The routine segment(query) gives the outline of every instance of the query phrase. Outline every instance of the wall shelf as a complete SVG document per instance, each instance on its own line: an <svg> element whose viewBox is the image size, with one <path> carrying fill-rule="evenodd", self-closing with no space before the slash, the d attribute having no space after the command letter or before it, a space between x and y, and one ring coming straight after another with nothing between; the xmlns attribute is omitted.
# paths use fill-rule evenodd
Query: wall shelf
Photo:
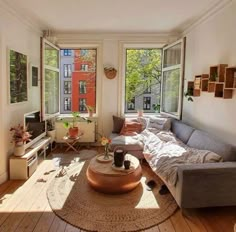
<svg viewBox="0 0 236 232"><path fill-rule="evenodd" d="M189 81L188 84L188 90L193 87L193 96L196 97L200 96L201 92L205 92L214 93L215 98L231 99L233 96L233 92L235 88L236 90L236 66L234 67L230 67L229 68L227 64L218 64L220 65L211 66L210 69L210 75L206 74L198 75L195 76L194 81Z"/></svg>

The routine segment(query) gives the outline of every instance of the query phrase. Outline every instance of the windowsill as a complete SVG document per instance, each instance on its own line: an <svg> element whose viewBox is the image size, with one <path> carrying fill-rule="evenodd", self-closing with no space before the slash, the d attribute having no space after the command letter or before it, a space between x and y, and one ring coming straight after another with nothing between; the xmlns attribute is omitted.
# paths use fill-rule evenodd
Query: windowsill
<svg viewBox="0 0 236 232"><path fill-rule="evenodd" d="M143 117L148 116L146 117L151 116L160 116L163 114L159 113L143 113L143 115L142 116L138 116L138 114L136 113L127 113L123 114L123 117L128 118L140 117Z"/></svg>
<svg viewBox="0 0 236 232"><path fill-rule="evenodd" d="M72 114L61 114L57 116L56 117L57 122L59 120L61 120L66 118L69 119L67 118L71 119L70 118L72 119L73 118ZM94 119L92 118L96 119L99 117L97 116L99 115L95 114L91 117L90 118L88 114L80 114L81 117L89 118L90 119Z"/></svg>

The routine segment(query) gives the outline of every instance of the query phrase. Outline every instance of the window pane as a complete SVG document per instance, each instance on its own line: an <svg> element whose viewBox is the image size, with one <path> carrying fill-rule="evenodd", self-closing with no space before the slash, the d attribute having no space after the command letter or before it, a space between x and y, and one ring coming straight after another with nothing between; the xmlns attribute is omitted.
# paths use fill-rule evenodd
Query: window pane
<svg viewBox="0 0 236 232"><path fill-rule="evenodd" d="M162 66L167 67L177 65L179 65L181 62L181 43L175 45L174 46L169 48L164 51L164 65Z"/></svg>
<svg viewBox="0 0 236 232"><path fill-rule="evenodd" d="M69 96L68 98L64 98L64 110L67 111L71 111L71 99Z"/></svg>
<svg viewBox="0 0 236 232"><path fill-rule="evenodd" d="M68 110L65 110L64 103L65 98L69 98L70 96L71 102L71 111L79 111L87 113L86 104L90 106L94 107L96 113L96 76L97 54L97 49L63 49L60 53L61 55L60 59L61 63L61 78L60 76L61 86L60 96L61 102L61 113L69 113ZM69 50L66 53L71 55L65 56L65 51L65 50ZM68 83L64 82L68 80Z"/></svg>
<svg viewBox="0 0 236 232"><path fill-rule="evenodd" d="M45 98L45 114L53 114L59 112L59 73L51 70L45 69L45 92L44 90Z"/></svg>
<svg viewBox="0 0 236 232"><path fill-rule="evenodd" d="M160 104L160 95L161 73L161 69L162 49L126 49L126 67L125 90L125 113L137 112L138 109L144 109L144 112L149 112L154 113L155 111L153 107L154 104Z"/></svg>
<svg viewBox="0 0 236 232"><path fill-rule="evenodd" d="M54 48L48 44L45 43L45 47L44 60L44 64L55 68L59 68L59 57L58 50Z"/></svg>
<svg viewBox="0 0 236 232"><path fill-rule="evenodd" d="M79 101L79 111L83 112L87 111L86 106L86 99L84 98L80 98Z"/></svg>
<svg viewBox="0 0 236 232"><path fill-rule="evenodd" d="M179 94L180 74L180 69L173 69L175 70L167 71L163 72L163 80L162 99L162 111L170 113L176 115L178 114Z"/></svg>

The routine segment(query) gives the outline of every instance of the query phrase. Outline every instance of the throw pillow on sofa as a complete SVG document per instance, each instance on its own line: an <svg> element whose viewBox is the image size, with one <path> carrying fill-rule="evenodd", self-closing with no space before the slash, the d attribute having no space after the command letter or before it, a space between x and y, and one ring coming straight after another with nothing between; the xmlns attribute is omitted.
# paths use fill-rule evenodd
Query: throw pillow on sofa
<svg viewBox="0 0 236 232"><path fill-rule="evenodd" d="M143 128L142 124L135 119L134 120L128 119L126 119L121 130L120 135L131 136L137 135L138 134L142 132L142 128Z"/></svg>
<svg viewBox="0 0 236 232"><path fill-rule="evenodd" d="M149 122L147 126L147 128L154 128L158 130L162 130L169 131L171 127L171 120L170 118L158 117L150 117Z"/></svg>
<svg viewBox="0 0 236 232"><path fill-rule="evenodd" d="M125 121L125 118L116 116L113 115L113 128L112 133L118 133L118 134L120 133L122 128Z"/></svg>

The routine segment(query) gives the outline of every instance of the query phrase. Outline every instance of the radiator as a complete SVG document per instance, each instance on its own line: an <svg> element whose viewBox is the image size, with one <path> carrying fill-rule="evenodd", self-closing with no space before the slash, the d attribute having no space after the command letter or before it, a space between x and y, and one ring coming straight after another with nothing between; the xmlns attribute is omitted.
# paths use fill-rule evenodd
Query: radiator
<svg viewBox="0 0 236 232"><path fill-rule="evenodd" d="M96 123L94 121L90 123L84 122L79 122L79 126L78 124L79 130L83 132L83 136L81 137L80 142L90 143L95 142L96 134L96 126L95 128ZM63 137L68 134L67 133L68 129L66 129L61 121L57 121L55 124L56 134L56 142L59 143L64 143Z"/></svg>

